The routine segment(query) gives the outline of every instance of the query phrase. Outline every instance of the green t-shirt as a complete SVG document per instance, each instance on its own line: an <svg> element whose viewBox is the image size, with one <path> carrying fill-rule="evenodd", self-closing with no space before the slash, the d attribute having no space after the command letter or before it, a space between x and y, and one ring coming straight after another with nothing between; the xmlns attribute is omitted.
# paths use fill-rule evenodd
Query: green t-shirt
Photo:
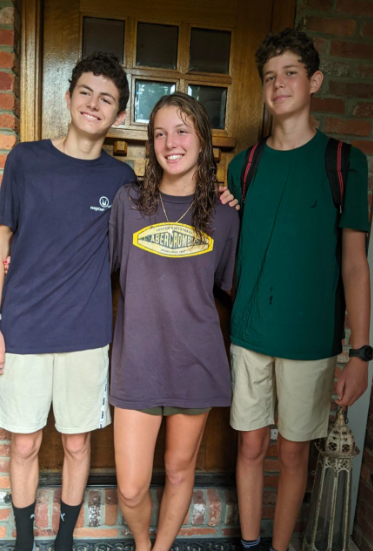
<svg viewBox="0 0 373 551"><path fill-rule="evenodd" d="M350 165L342 215L335 208L325 168L325 153L328 137L318 131L314 138L303 146L289 151L280 151L265 147L255 179L251 183L247 194L243 216L237 263L237 292L232 314L231 341L238 345L270 356L301 360L312 360L330 357L340 353L344 321L344 304L340 273L340 228L351 228L365 232L369 230L367 195L367 162L365 156L356 147L351 150ZM242 151L231 161L228 171L229 188L238 199L242 196L240 178L244 155Z"/></svg>

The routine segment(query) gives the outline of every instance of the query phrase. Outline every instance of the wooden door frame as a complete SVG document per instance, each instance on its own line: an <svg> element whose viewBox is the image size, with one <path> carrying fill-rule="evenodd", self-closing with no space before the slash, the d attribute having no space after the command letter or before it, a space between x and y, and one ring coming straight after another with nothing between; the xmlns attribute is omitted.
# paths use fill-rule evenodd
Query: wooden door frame
<svg viewBox="0 0 373 551"><path fill-rule="evenodd" d="M40 121L41 103L42 70L43 0L29 0L22 2L22 25L21 60L21 100L20 133L21 141L32 141L41 139L41 126ZM276 32L288 26L293 27L295 18L296 0L274 0L272 15L271 31Z"/></svg>

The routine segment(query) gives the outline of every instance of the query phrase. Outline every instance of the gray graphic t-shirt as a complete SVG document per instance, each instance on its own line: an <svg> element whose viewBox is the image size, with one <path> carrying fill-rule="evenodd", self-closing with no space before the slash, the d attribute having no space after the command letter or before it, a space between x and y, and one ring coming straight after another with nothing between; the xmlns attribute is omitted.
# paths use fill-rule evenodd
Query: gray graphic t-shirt
<svg viewBox="0 0 373 551"><path fill-rule="evenodd" d="M217 202L211 232L198 242L193 242L193 229L191 225L191 209L180 223L175 223L184 213L193 200L193 196L182 197L162 195L169 224L160 205L155 215L145 217L135 208L131 197L136 197L136 187L126 186L116 196L111 213L109 234L112 268L120 270L120 282L121 292L114 336L110 401L115 406L128 409L143 409L162 405L187 408L199 408L230 405L231 391L229 368L218 316L215 306L213 294L214 283L224 290L229 290L232 285L239 221L236 210Z"/></svg>

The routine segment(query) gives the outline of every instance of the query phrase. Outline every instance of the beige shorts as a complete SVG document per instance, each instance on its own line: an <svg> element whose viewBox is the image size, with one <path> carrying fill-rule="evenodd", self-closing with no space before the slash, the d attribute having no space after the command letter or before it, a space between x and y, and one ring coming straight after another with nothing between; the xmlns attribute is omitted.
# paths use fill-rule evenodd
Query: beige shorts
<svg viewBox="0 0 373 551"><path fill-rule="evenodd" d="M25 355L6 353L5 358L4 373L0 377L0 427L15 433L26 434L41 430L46 424L52 402L57 431L67 434L77 434L84 433L107 426L111 421L108 400L108 345L102 348L74 352L50 354L29 354Z"/></svg>
<svg viewBox="0 0 373 551"><path fill-rule="evenodd" d="M327 433L331 400L334 388L334 376L337 356L314 361L297 361L271 357L231 344L231 358L233 397L231 409L231 426L235 429L241 431L252 431L275 423L275 410L277 402L278 427L280 434L285 438L291 441L307 441L317 438L325 437Z"/></svg>

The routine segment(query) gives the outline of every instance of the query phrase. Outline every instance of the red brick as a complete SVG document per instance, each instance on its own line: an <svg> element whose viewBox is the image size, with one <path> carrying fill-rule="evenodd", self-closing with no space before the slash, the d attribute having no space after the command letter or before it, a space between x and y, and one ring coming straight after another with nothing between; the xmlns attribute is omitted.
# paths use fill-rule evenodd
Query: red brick
<svg viewBox="0 0 373 551"><path fill-rule="evenodd" d="M362 102L356 105L353 110L353 115L361 117L373 118L373 103L367 102L362 103Z"/></svg>
<svg viewBox="0 0 373 551"><path fill-rule="evenodd" d="M0 444L0 457L9 457L10 455L10 444Z"/></svg>
<svg viewBox="0 0 373 551"><path fill-rule="evenodd" d="M279 476L277 475L265 475L264 478L264 487L267 488L277 488L278 486L279 480Z"/></svg>
<svg viewBox="0 0 373 551"><path fill-rule="evenodd" d="M234 527L236 528L223 528L222 531L223 536L230 537L238 537L242 534L240 534L240 528L238 527Z"/></svg>
<svg viewBox="0 0 373 551"><path fill-rule="evenodd" d="M277 457L278 451L277 446L277 442L272 442L268 447L266 454L267 457Z"/></svg>
<svg viewBox="0 0 373 551"><path fill-rule="evenodd" d="M373 6L371 0L337 0L336 7L336 11L340 13L348 13L360 16L364 16L373 17Z"/></svg>
<svg viewBox="0 0 373 551"><path fill-rule="evenodd" d="M310 125L314 128L318 129L320 125L320 121L316 116L312 115L310 117Z"/></svg>
<svg viewBox="0 0 373 551"><path fill-rule="evenodd" d="M326 59L325 58L321 60L320 66L320 70L326 75L334 77L349 77L351 73L351 60L348 60L348 63L337 61L336 62L334 58Z"/></svg>
<svg viewBox="0 0 373 551"><path fill-rule="evenodd" d="M9 489L10 487L10 481L8 476L0 476L0 489Z"/></svg>
<svg viewBox="0 0 373 551"><path fill-rule="evenodd" d="M268 505L273 505L276 503L277 499L277 493L274 491L270 491L266 490L268 491L264 491L263 496L263 504Z"/></svg>
<svg viewBox="0 0 373 551"><path fill-rule="evenodd" d="M324 11L328 11L331 7L331 0L305 0L304 3L304 7L309 9L311 10Z"/></svg>
<svg viewBox="0 0 373 551"><path fill-rule="evenodd" d="M51 519L49 517L49 504L50 490L44 489L38 491L35 510L35 526L40 529L44 529L49 527Z"/></svg>
<svg viewBox="0 0 373 551"><path fill-rule="evenodd" d="M224 523L227 525L236 525L238 521L238 511L237 496L235 490L225 490L225 498L226 506Z"/></svg>
<svg viewBox="0 0 373 551"><path fill-rule="evenodd" d="M2 172L1 171L0 174L0 187L2 182L3 176Z"/></svg>
<svg viewBox="0 0 373 551"><path fill-rule="evenodd" d="M360 98L369 98L373 96L373 84L352 82L331 81L329 84L329 90L333 95L345 97Z"/></svg>
<svg viewBox="0 0 373 551"><path fill-rule="evenodd" d="M324 122L324 131L327 133L331 133L349 135L360 136L365 137L370 135L371 131L371 122L363 120L357 119L343 119L331 117L327 117Z"/></svg>
<svg viewBox="0 0 373 551"><path fill-rule="evenodd" d="M0 29L0 45L12 46L14 42L14 31L12 30Z"/></svg>
<svg viewBox="0 0 373 551"><path fill-rule="evenodd" d="M209 515L208 526L216 526L220 524L221 520L222 504L221 499L216 489L207 489L207 495L209 503Z"/></svg>
<svg viewBox="0 0 373 551"><path fill-rule="evenodd" d="M90 490L88 494L88 525L91 527L96 527L101 525L101 490Z"/></svg>
<svg viewBox="0 0 373 551"><path fill-rule="evenodd" d="M0 458L0 472L3 473L9 473L9 459L7 458Z"/></svg>
<svg viewBox="0 0 373 551"><path fill-rule="evenodd" d="M353 146L358 148L366 154L369 155L373 155L373 141L363 140L356 140L352 142Z"/></svg>
<svg viewBox="0 0 373 551"><path fill-rule="evenodd" d="M344 114L345 110L345 104L342 99L328 98L313 97L311 104L311 111L314 112Z"/></svg>
<svg viewBox="0 0 373 551"><path fill-rule="evenodd" d="M11 512L11 509L9 508L5 509L0 509L0 521L8 520L10 516Z"/></svg>
<svg viewBox="0 0 373 551"><path fill-rule="evenodd" d="M14 94L10 93L3 93L5 94L0 94L0 109L6 109L13 110L15 105L15 98Z"/></svg>
<svg viewBox="0 0 373 551"><path fill-rule="evenodd" d="M357 73L359 77L369 79L373 79L373 65L359 65L357 69Z"/></svg>
<svg viewBox="0 0 373 551"><path fill-rule="evenodd" d="M114 526L117 524L118 508L118 499L117 490L113 489L105 489L105 524L108 526Z"/></svg>
<svg viewBox="0 0 373 551"><path fill-rule="evenodd" d="M54 535L53 529L51 528L39 528L35 527L34 534L35 536L42 537L50 537Z"/></svg>
<svg viewBox="0 0 373 551"><path fill-rule="evenodd" d="M179 535L182 536L208 535L212 535L217 533L217 530L214 528L200 528L190 527L188 528L183 528L179 531Z"/></svg>
<svg viewBox="0 0 373 551"><path fill-rule="evenodd" d="M307 30L336 35L349 36L353 36L356 26L356 22L352 19L342 19L319 17L311 16L307 16L305 22Z"/></svg>
<svg viewBox="0 0 373 551"><path fill-rule="evenodd" d="M11 150L17 142L17 137L13 134L0 134L0 149ZM0 454L1 456L1 451Z"/></svg>
<svg viewBox="0 0 373 551"><path fill-rule="evenodd" d="M0 526L0 539L5 539L6 537L6 526Z"/></svg>
<svg viewBox="0 0 373 551"><path fill-rule="evenodd" d="M0 25L13 25L14 23L14 7L5 7L1 9L0 10Z"/></svg>
<svg viewBox="0 0 373 551"><path fill-rule="evenodd" d="M15 61L15 57L13 53L9 52L0 52L0 67L9 69L13 68Z"/></svg>
<svg viewBox="0 0 373 551"><path fill-rule="evenodd" d="M363 25L363 26L360 34L364 37L368 37L372 38L373 36L373 22L368 22Z"/></svg>
<svg viewBox="0 0 373 551"><path fill-rule="evenodd" d="M347 58L367 59L371 59L373 56L373 44L357 42L337 41L332 41L330 51L330 55Z"/></svg>
<svg viewBox="0 0 373 551"><path fill-rule="evenodd" d="M373 175L372 177L368 177L368 190L372 191L373 189Z"/></svg>
<svg viewBox="0 0 373 551"><path fill-rule="evenodd" d="M84 538L86 537L91 538L114 538L118 536L118 529L110 528L93 528L83 527L81 528L76 528L74 532L74 538Z"/></svg>
<svg viewBox="0 0 373 551"><path fill-rule="evenodd" d="M193 498L192 523L194 525L201 525L205 524L206 504L205 498L202 490L195 490L193 494Z"/></svg>
<svg viewBox="0 0 373 551"><path fill-rule="evenodd" d="M273 472L279 472L280 467L279 465L279 461L276 459L270 459L266 458L264 462L264 471L272 473Z"/></svg>
<svg viewBox="0 0 373 551"><path fill-rule="evenodd" d="M11 436L9 432L5 430L0 428L0 440L10 440Z"/></svg>
<svg viewBox="0 0 373 551"><path fill-rule="evenodd" d="M15 115L11 114L0 114L0 128L8 128L13 130L18 131L19 127L19 122Z"/></svg>
<svg viewBox="0 0 373 551"><path fill-rule="evenodd" d="M13 90L14 88L14 80L15 78L13 74L4 72L0 72L0 90L9 91Z"/></svg>
<svg viewBox="0 0 373 551"><path fill-rule="evenodd" d="M315 47L319 53L324 54L327 52L329 41L323 38L317 37L316 39L315 37L314 43Z"/></svg>
<svg viewBox="0 0 373 551"><path fill-rule="evenodd" d="M274 506L267 505L262 508L262 518L265 519L272 519L274 518L275 508Z"/></svg>

